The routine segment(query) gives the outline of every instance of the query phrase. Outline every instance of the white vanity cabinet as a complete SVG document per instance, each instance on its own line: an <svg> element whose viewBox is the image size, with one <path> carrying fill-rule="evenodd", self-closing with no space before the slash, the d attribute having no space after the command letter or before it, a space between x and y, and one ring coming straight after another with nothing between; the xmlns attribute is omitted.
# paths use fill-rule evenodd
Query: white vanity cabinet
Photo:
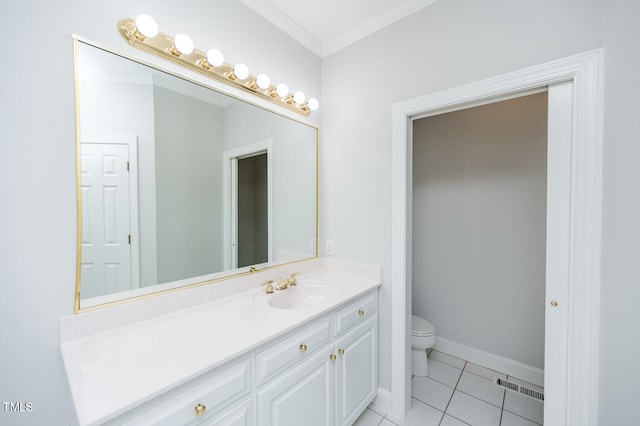
<svg viewBox="0 0 640 426"><path fill-rule="evenodd" d="M364 323L348 333L337 341L334 348L337 358L335 362L336 374L335 410L336 410L335 425L352 425L359 416L373 399L377 392L377 379L378 367L377 356L378 346L377 341L378 335L377 316L373 316Z"/></svg>
<svg viewBox="0 0 640 426"><path fill-rule="evenodd" d="M373 399L377 393L378 373L378 338L377 291L359 299L334 313L334 332L337 339L335 343L334 350L337 357L336 362L335 425L351 425L359 416Z"/></svg>
<svg viewBox="0 0 640 426"><path fill-rule="evenodd" d="M323 281L335 286L329 293L329 300L304 308L279 308L268 305L268 296L255 301L256 289L206 305L115 330L66 341L61 347L80 425L97 425L316 426L351 425L376 396L378 383L378 297L379 275L376 268L369 279L354 278L335 272L317 274ZM202 339L203 333L185 333L184 330L206 330L207 339ZM294 294L283 290L280 297Z"/></svg>
<svg viewBox="0 0 640 426"><path fill-rule="evenodd" d="M206 373L110 421L106 425L165 425L169 426L206 424L211 425L252 425L252 397L250 393L252 388L253 375L251 369L252 364L250 358L244 357L241 361L235 361L216 369L212 372Z"/></svg>
<svg viewBox="0 0 640 426"><path fill-rule="evenodd" d="M259 426L285 426L310 425L314 426L351 425L359 416L376 395L378 362L377 290L333 312L332 318L323 318L314 322L301 331L257 355L256 370L266 363L257 361L279 355L280 365L290 365L286 370L257 390L257 417ZM310 341L308 337L324 335L319 330L324 330L333 318L333 340L322 348L318 349L299 365L291 363L293 356L287 358L281 355L288 352L293 354L302 347L306 352L313 349L304 342Z"/></svg>
<svg viewBox="0 0 640 426"><path fill-rule="evenodd" d="M293 368L259 389L257 395L257 417L259 426L334 426L334 387L335 375L334 362L332 358L333 349L332 345L328 345L301 364Z"/></svg>

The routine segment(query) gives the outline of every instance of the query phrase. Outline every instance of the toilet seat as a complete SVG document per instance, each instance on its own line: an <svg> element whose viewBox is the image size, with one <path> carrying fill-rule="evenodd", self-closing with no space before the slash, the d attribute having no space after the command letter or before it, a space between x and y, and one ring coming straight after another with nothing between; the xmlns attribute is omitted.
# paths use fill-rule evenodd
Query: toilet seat
<svg viewBox="0 0 640 426"><path fill-rule="evenodd" d="M435 327L429 322L422 318L412 314L412 320L411 335L418 337L427 337L435 335Z"/></svg>

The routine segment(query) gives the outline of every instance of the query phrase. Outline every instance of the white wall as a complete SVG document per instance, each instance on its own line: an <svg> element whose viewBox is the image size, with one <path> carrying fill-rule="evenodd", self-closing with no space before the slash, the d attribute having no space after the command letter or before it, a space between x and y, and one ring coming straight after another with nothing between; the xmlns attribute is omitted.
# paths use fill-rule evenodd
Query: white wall
<svg viewBox="0 0 640 426"><path fill-rule="evenodd" d="M640 322L640 268L638 243L640 239L640 121L638 116L640 111L640 87L637 80L640 75L640 27L637 22L640 11L640 3L636 0L607 0L605 4L604 23L605 71L603 222L603 245L601 325L600 396L599 414L601 425L638 425L638 384L640 380L640 334L638 326Z"/></svg>
<svg viewBox="0 0 640 426"><path fill-rule="evenodd" d="M544 324L546 208L547 93L540 93L505 101L416 120L413 126L413 312L434 324L439 337L541 369L544 365Z"/></svg>
<svg viewBox="0 0 640 426"><path fill-rule="evenodd" d="M223 179L221 167L224 147L224 109L198 99L156 86L154 90L155 110L155 136L156 194L158 283L165 283L222 271L224 267L223 240Z"/></svg>
<svg viewBox="0 0 640 426"><path fill-rule="evenodd" d="M391 173L391 107L393 103L586 51L602 46L602 0L561 1L548 0L516 2L508 0L477 1L471 0L442 0L324 59L322 63L322 103L321 160L320 240L334 239L336 257L382 265L384 273L380 301L380 387L390 390L390 361Z"/></svg>
<svg viewBox="0 0 640 426"><path fill-rule="evenodd" d="M3 182L0 191L0 289L0 365L2 372L0 383L0 400L33 402L32 413L13 414L0 411L0 423L16 425L51 424L74 424L75 418L59 351L58 319L73 312L76 254L76 171L73 57L71 34L75 33L94 41L157 64L164 62L129 47L117 32L116 24L119 19L147 12L156 18L162 31L171 34L189 32L198 48L219 47L231 62L242 60L253 70L268 73L274 81L284 81L293 89L316 95L320 93L320 60L236 0L196 0L180 4L137 0L92 2L77 0L44 1L12 2L0 16L0 33L3 39L17 40L4 46L4 64L0 69L0 127L3 133L0 142L0 176ZM246 29L248 36L234 37L238 29Z"/></svg>

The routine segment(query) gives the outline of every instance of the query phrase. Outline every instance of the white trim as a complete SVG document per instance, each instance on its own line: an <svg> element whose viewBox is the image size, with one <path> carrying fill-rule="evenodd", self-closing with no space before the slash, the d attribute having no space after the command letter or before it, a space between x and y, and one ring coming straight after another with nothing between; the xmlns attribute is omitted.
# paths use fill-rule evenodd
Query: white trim
<svg viewBox="0 0 640 426"><path fill-rule="evenodd" d="M308 31L286 14L266 0L241 0L241 2L290 36L292 38L297 41L316 55L321 56L322 50L322 43Z"/></svg>
<svg viewBox="0 0 640 426"><path fill-rule="evenodd" d="M137 136L133 135L88 135L81 138L81 145L85 143L104 144L124 144L128 146L129 176L129 210L131 242L130 259L131 265L131 289L140 288L140 242L139 219L138 174ZM93 306L86 301L83 301L83 308Z"/></svg>
<svg viewBox="0 0 640 426"><path fill-rule="evenodd" d="M383 13L372 17L367 21L347 31L327 40L320 40L284 12L267 0L240 0L247 6L315 54L321 57L325 57L342 49L375 32L436 2L438 0L407 0L400 2L396 6L392 6Z"/></svg>
<svg viewBox="0 0 640 426"><path fill-rule="evenodd" d="M237 160L243 158L266 152L267 156L268 213L268 261L272 262L274 258L274 236L273 177L273 142L270 138L265 140L231 149L223 152L223 196L224 264L225 270L236 269L237 265L237 223L236 215L237 211L237 199L235 195L237 191Z"/></svg>
<svg viewBox="0 0 640 426"><path fill-rule="evenodd" d="M370 409L384 417L390 411L391 405L391 392L383 388L378 387L377 394L373 401L369 406Z"/></svg>
<svg viewBox="0 0 640 426"><path fill-rule="evenodd" d="M602 95L602 48L467 85L394 104L392 110L392 209L391 368L392 414L401 418L406 414L410 399L410 379L408 355L410 351L410 340L411 284L408 273L411 260L410 223L411 197L411 120L418 115L503 96L565 81L574 81L575 150L572 154L571 184L572 208L570 221L571 227L569 292L566 309L570 312L568 328L570 337L568 359L564 360L566 368L567 398L567 419L545 419L545 424L596 425L598 417L600 253L601 249Z"/></svg>
<svg viewBox="0 0 640 426"><path fill-rule="evenodd" d="M398 5L352 29L322 42L321 52L320 56L325 57L330 55L398 21L436 2L438 0L407 0L398 3Z"/></svg>
<svg viewBox="0 0 640 426"><path fill-rule="evenodd" d="M477 349L451 340L437 336L434 349L465 360L489 369L494 370L536 385L542 387L544 386L544 372L542 369L515 361L501 356Z"/></svg>

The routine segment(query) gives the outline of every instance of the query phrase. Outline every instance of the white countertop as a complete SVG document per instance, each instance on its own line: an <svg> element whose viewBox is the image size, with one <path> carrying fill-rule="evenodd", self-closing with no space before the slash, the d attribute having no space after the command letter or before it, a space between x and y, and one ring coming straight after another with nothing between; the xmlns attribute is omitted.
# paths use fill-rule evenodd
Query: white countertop
<svg viewBox="0 0 640 426"><path fill-rule="evenodd" d="M329 283L335 290L325 300L309 307L296 309L275 309L262 302L264 297L253 297L265 290L256 284L255 288L233 295L116 328L61 342L61 351L80 425L98 424L114 417L193 378L257 347L276 337L289 331L380 285L380 279L367 274L363 276L345 273L345 268L319 270L298 276L299 288L314 279ZM70 321L65 327L73 327L74 323Z"/></svg>

